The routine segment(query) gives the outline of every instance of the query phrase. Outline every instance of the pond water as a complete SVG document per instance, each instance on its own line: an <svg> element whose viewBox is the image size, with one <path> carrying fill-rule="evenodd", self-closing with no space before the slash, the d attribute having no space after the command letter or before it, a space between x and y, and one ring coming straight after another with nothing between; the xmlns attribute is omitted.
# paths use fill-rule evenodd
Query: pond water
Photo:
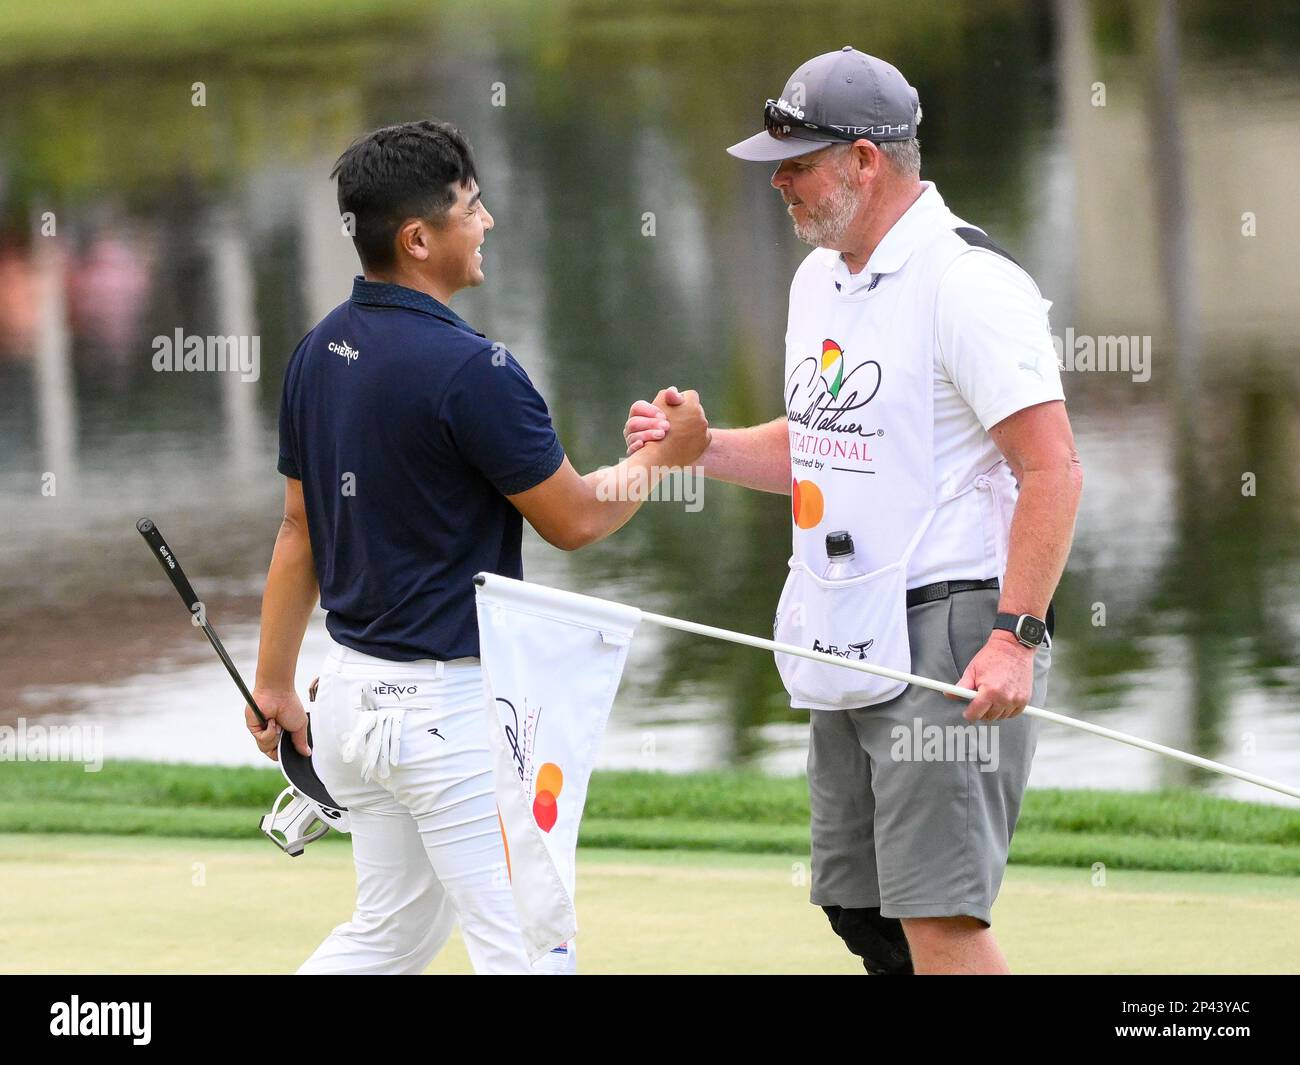
<svg viewBox="0 0 1300 1065"><path fill-rule="evenodd" d="M310 24L254 45L235 31L22 54L0 60L0 718L102 723L107 755L254 763L259 758L243 732L239 698L133 530L142 515L154 517L185 564L233 656L251 677L256 652L258 596L278 523L275 417L282 368L301 334L347 295L356 264L327 178L334 156L363 130L428 115L455 120L475 143L485 200L498 222L484 249L487 283L454 306L488 335L505 342L545 393L563 443L580 471L617 461L629 402L665 385L698 388L714 425L747 425L779 414L786 287L806 248L794 239L767 169L725 155L800 60L848 42L894 61L921 91L924 176L1028 267L1052 303L1064 353L1081 353L1090 337L1130 359L1116 370L1090 370L1082 353L1063 379L1087 479L1075 548L1057 600L1058 640L1048 706L1254 771L1300 783L1296 336L1299 334L1300 30L1284 5L1189 4L1177 26L1157 6L1064 3L801 5L799 19L771 32L784 7L703 5L661 12L600 3L490 14L468 5L343 24ZM569 556L527 532L529 579L761 635L769 633L789 546L789 499L709 483L693 513L682 504L653 504L608 542ZM774 667L762 652L645 627L641 628L603 747L602 765L681 770L735 765L788 774L801 771L808 718L786 704ZM1182 784L1258 800L1279 797L1053 725L1043 728L1032 784L1149 789ZM154 337L255 334L260 376L154 372ZM315 672L326 638L320 617L304 648L302 678Z"/></svg>

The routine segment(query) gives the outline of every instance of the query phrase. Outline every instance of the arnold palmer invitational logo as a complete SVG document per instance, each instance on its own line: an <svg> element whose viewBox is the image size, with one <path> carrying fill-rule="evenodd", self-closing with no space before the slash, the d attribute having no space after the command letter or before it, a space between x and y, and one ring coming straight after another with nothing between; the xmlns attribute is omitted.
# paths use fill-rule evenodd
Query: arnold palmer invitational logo
<svg viewBox="0 0 1300 1065"><path fill-rule="evenodd" d="M883 437L883 430L865 425L860 412L879 394L882 378L881 364L872 358L849 368L844 352L837 340L824 339L820 356L810 355L798 362L787 378L785 389L792 466L814 474L827 468L850 473L871 474L874 457L868 450L868 439ZM825 514L825 496L822 488L802 474L792 480L792 509L796 527L807 530L819 525Z"/></svg>
<svg viewBox="0 0 1300 1065"><path fill-rule="evenodd" d="M785 391L793 449L811 454L870 461L863 439L881 436L879 429L863 424L861 411L879 394L882 378L880 363L873 359L864 360L848 370L843 350L834 339L825 339L820 356L810 355L798 362L787 378ZM818 443L811 433L830 434ZM833 440L837 436L847 438L842 442ZM799 433L794 427L801 427L807 432Z"/></svg>

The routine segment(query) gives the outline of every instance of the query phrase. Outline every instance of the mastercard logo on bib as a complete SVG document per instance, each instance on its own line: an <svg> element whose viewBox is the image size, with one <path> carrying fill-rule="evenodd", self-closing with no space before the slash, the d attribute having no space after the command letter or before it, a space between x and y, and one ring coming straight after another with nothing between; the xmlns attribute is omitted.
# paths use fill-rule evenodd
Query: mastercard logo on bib
<svg viewBox="0 0 1300 1065"><path fill-rule="evenodd" d="M795 478L792 483L792 505L795 524L802 529L811 529L821 522L825 511L825 502L823 494L818 485L809 480L800 481Z"/></svg>

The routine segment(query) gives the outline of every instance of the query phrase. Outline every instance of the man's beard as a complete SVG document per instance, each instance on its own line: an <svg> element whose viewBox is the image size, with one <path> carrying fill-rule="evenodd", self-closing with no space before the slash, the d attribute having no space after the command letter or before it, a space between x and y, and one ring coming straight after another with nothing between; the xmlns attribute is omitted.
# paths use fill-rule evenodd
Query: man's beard
<svg viewBox="0 0 1300 1065"><path fill-rule="evenodd" d="M795 234L801 241L816 247L831 247L840 243L847 233L859 205L856 186L843 174L839 183L816 209L808 209L805 222L794 221Z"/></svg>

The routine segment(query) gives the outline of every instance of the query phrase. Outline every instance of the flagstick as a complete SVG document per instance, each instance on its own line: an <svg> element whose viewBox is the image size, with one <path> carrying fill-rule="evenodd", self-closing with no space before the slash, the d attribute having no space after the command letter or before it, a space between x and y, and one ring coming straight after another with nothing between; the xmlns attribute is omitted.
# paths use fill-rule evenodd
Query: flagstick
<svg viewBox="0 0 1300 1065"><path fill-rule="evenodd" d="M631 629L642 619L671 629L794 656L871 674L949 694L968 700L978 696L975 691L861 661L853 661L787 644L724 629L639 610L628 605L488 573L481 572L474 577L479 598L498 596L529 604L530 608L544 611L574 611L590 615L598 608ZM1300 800L1300 789L1224 764L1128 734L1038 708L1030 706L1024 709L1026 714L1142 749L1204 769L1263 787Z"/></svg>
<svg viewBox="0 0 1300 1065"><path fill-rule="evenodd" d="M796 646L648 612L641 611L642 619L667 628L794 656L884 677L970 700L978 694L972 690L864 662L848 660ZM1122 732L1028 705L1023 713L1139 748L1204 769L1242 780L1300 800L1300 789L1224 764Z"/></svg>

